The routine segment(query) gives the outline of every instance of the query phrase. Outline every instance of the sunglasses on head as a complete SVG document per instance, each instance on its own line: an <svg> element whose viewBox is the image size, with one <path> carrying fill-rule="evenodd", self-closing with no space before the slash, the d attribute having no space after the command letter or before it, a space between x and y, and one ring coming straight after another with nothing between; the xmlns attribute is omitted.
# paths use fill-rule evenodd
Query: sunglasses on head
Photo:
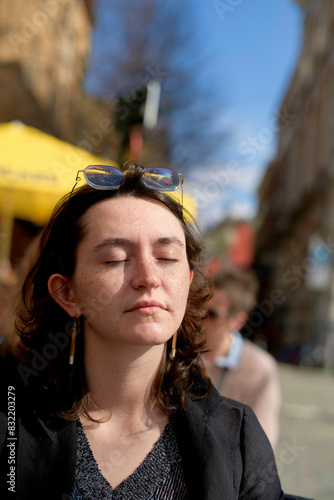
<svg viewBox="0 0 334 500"><path fill-rule="evenodd" d="M106 190L116 190L121 186L127 174L127 170L123 171L114 166L100 165L89 165L84 170L80 170L77 172L76 183L81 180L80 173L83 173L85 179L88 185L95 189ZM151 189L164 192L171 192L176 190L180 184L182 189L183 179L183 175L168 168L152 167L144 168L144 171L142 181L145 186ZM128 172L132 172L130 168Z"/></svg>
<svg viewBox="0 0 334 500"><path fill-rule="evenodd" d="M208 309L207 312L207 318L210 319L215 320L219 318L220 316L217 311L216 311L213 309Z"/></svg>

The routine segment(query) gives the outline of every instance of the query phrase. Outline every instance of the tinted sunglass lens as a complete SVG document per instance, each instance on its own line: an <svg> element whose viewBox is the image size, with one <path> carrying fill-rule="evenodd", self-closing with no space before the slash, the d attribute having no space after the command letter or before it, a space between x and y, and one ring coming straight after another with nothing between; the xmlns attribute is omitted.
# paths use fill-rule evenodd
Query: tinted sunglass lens
<svg viewBox="0 0 334 500"><path fill-rule="evenodd" d="M207 313L207 317L214 320L218 318L219 317L218 313L214 310L213 309L209 309Z"/></svg>
<svg viewBox="0 0 334 500"><path fill-rule="evenodd" d="M111 189L115 189L119 188L123 181L124 175L118 168L111 166L92 165L85 168L84 173L85 178L88 184L92 187L98 189L106 190Z"/></svg>
<svg viewBox="0 0 334 500"><path fill-rule="evenodd" d="M145 169L144 178L144 184L148 187L154 189L168 192L176 190L179 185L179 177L177 173L170 169L164 168L149 168L151 167Z"/></svg>

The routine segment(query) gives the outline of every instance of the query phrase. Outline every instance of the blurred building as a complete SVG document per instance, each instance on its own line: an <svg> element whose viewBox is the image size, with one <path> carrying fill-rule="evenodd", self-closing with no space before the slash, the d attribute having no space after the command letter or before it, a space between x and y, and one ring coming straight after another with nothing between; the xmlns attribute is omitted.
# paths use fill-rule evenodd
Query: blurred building
<svg viewBox="0 0 334 500"><path fill-rule="evenodd" d="M256 225L255 263L262 280L262 299L267 306L268 314L263 314L263 329L272 341L284 360L318 365L327 364L334 367L334 286L333 281L334 216L334 2L330 0L305 0L298 2L305 11L303 46L298 64L283 103L277 125L279 132L277 155L269 166L259 189L259 210ZM274 310L271 296L274 291L276 299Z"/></svg>
<svg viewBox="0 0 334 500"><path fill-rule="evenodd" d="M0 7L0 122L7 122L16 119L73 143L76 132L76 116L80 103L82 78L90 48L90 34L92 22L90 0L51 0L47 1L29 0L22 2L14 2L10 0L1 0Z"/></svg>
<svg viewBox="0 0 334 500"><path fill-rule="evenodd" d="M21 1L1 0L0 5L0 123L17 120L94 153L110 152L112 126L111 111L105 104L85 95L82 87L82 83L91 49L91 34L93 26L93 0L29 0ZM39 229L29 221L16 219L13 231L12 260L15 266L29 242ZM0 226L3 218L3 200L0 199ZM41 154L45 154L45 149L41 143ZM44 158L47 165L51 158ZM2 157L0 167L4 166Z"/></svg>
<svg viewBox="0 0 334 500"><path fill-rule="evenodd" d="M227 218L205 234L205 242L207 258L210 272L215 273L219 271L221 267L226 267L238 269L250 269L253 263L254 251L254 229L252 223L242 220Z"/></svg>

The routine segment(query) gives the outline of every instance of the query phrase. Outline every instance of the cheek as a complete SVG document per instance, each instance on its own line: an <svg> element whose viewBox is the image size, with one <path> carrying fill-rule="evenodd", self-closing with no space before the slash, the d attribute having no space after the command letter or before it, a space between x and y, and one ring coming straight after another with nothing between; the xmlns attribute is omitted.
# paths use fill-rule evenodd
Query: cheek
<svg viewBox="0 0 334 500"><path fill-rule="evenodd" d="M169 278L173 278L171 286L172 286L174 299L176 306L180 307L185 308L186 305L190 287L190 275L189 270L185 270L181 273L176 273L176 276L169 276Z"/></svg>
<svg viewBox="0 0 334 500"><path fill-rule="evenodd" d="M97 276L96 273L90 273L88 272L84 275L78 276L75 283L76 297L78 303L84 316L91 319L98 313L102 312L104 308L112 303L117 297L120 287L119 282L114 284L112 279L102 279Z"/></svg>

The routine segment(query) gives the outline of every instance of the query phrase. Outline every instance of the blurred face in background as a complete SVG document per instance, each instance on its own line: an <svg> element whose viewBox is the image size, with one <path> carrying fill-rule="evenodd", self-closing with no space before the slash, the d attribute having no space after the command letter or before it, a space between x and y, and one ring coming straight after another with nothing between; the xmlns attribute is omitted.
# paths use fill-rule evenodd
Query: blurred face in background
<svg viewBox="0 0 334 500"><path fill-rule="evenodd" d="M206 324L206 335L209 344L219 342L222 338L224 336L228 335L231 330L231 319L229 314L231 307L230 301L227 295L224 291L215 288L213 295L207 305L208 314Z"/></svg>
<svg viewBox="0 0 334 500"><path fill-rule="evenodd" d="M227 293L225 291L215 288L212 297L207 305L208 314L206 324L206 336L209 349L214 351L216 349L222 346L228 350L230 343L231 333L242 328L246 322L248 317L246 312L239 312L231 315L231 303Z"/></svg>

